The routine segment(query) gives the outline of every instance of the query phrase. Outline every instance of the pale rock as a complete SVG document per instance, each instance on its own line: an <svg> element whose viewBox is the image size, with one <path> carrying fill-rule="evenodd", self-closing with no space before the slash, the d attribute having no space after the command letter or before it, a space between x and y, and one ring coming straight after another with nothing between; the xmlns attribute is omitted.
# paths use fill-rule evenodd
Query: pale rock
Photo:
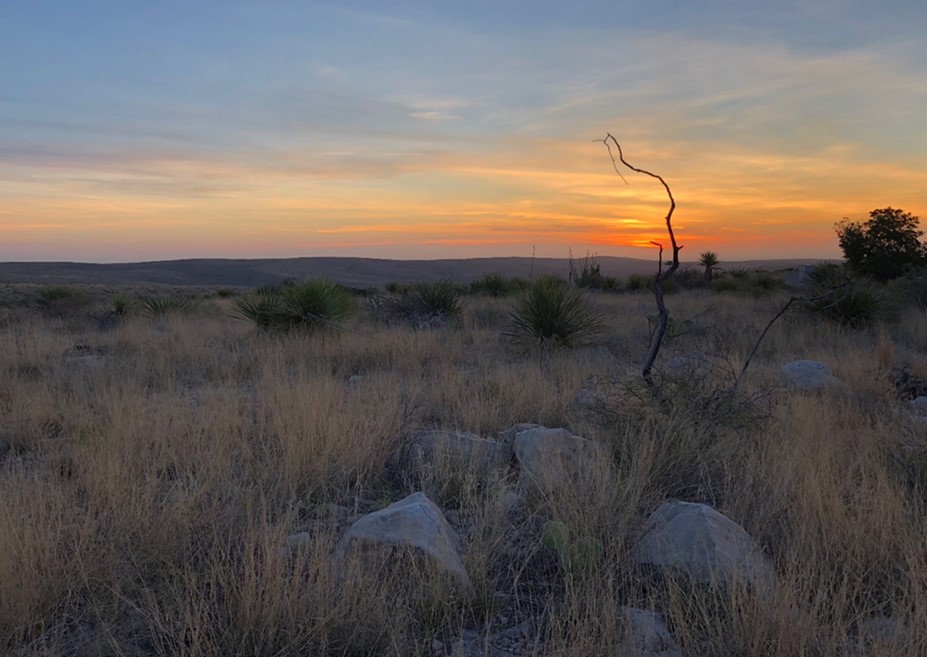
<svg viewBox="0 0 927 657"><path fill-rule="evenodd" d="M518 433L532 429L543 428L542 425L531 423L519 423L510 428L500 432L496 435L499 441L509 445L513 444Z"/></svg>
<svg viewBox="0 0 927 657"><path fill-rule="evenodd" d="M919 396L909 402L909 408L911 412L917 416L927 416L927 396Z"/></svg>
<svg viewBox="0 0 927 657"><path fill-rule="evenodd" d="M813 392L835 387L840 387L844 384L832 374L830 368L825 364L817 361L805 360L798 360L784 364L781 369L781 374L786 383L792 387L804 391Z"/></svg>
<svg viewBox="0 0 927 657"><path fill-rule="evenodd" d="M706 504L672 501L663 504L646 520L644 533L633 550L633 558L636 563L648 565L660 570L681 573L697 581L708 583L727 583L744 580L758 590L768 591L772 581L773 571L770 563L744 529Z"/></svg>
<svg viewBox="0 0 927 657"><path fill-rule="evenodd" d="M394 553L396 549L409 550L427 561L456 585L458 592L469 598L475 592L469 577L461 561L459 539L437 506L421 492L416 492L385 508L362 517L349 528L335 549L335 560L342 572L346 572L351 558L362 559L362 572L373 573L389 569L394 563Z"/></svg>
<svg viewBox="0 0 927 657"><path fill-rule="evenodd" d="M554 429L539 427L518 433L515 440L514 451L520 467L520 477L522 482L536 488L545 493L564 490L577 487L583 479L584 466L594 455L593 444L583 438L571 434L568 430L561 428Z"/></svg>
<svg viewBox="0 0 927 657"><path fill-rule="evenodd" d="M508 445L492 440L484 439L474 433L442 430L418 431L413 437L408 449L408 458L416 465L426 463L433 465L440 464L448 467L453 470L469 470L484 475L494 470L506 470L511 465L512 451Z"/></svg>
<svg viewBox="0 0 927 657"><path fill-rule="evenodd" d="M627 634L624 642L618 654L639 657L682 657L682 653L677 643L664 622L660 614L645 610L627 607L622 607L621 611Z"/></svg>

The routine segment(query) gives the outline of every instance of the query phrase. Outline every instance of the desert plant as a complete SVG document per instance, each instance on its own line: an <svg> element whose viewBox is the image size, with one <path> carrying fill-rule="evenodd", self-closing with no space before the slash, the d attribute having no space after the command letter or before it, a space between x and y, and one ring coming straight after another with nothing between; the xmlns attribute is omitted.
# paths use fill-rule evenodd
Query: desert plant
<svg viewBox="0 0 927 657"><path fill-rule="evenodd" d="M637 291L648 290L652 286L654 277L640 274L630 274L627 280L626 287L628 291Z"/></svg>
<svg viewBox="0 0 927 657"><path fill-rule="evenodd" d="M730 267L726 269L727 274L736 279L745 279L749 277L751 270L748 268L740 268Z"/></svg>
<svg viewBox="0 0 927 657"><path fill-rule="evenodd" d="M36 293L40 302L46 304L56 302L67 301L79 303L84 303L87 299L86 294L74 288L68 286L54 285L41 287Z"/></svg>
<svg viewBox="0 0 927 657"><path fill-rule="evenodd" d="M587 535L572 539L567 525L559 521L549 521L545 524L542 539L544 547L557 553L564 569L569 573L582 570L587 571L602 561L603 545L599 539Z"/></svg>
<svg viewBox="0 0 927 657"><path fill-rule="evenodd" d="M296 329L310 331L333 327L356 312L356 306L349 292L343 286L320 279L310 279L302 283L289 284L276 290L263 288L246 297L237 299L234 304L237 311L237 317L251 321L260 330L277 330L286 331Z"/></svg>
<svg viewBox="0 0 927 657"><path fill-rule="evenodd" d="M852 222L846 219L836 225L839 244L850 268L857 273L883 281L895 278L903 274L911 268L923 265L927 260L927 245L919 241L924 233L919 228L919 217L895 208L888 207L871 211L869 220L863 222Z"/></svg>
<svg viewBox="0 0 927 657"><path fill-rule="evenodd" d="M430 318L454 319L461 314L463 308L460 299L460 289L451 282L446 280L438 280L436 281L418 281L408 290L407 295L409 301L410 309L420 316Z"/></svg>
<svg viewBox="0 0 927 657"><path fill-rule="evenodd" d="M713 280L714 270L720 262L717 254L711 251L707 251L700 254L699 261L698 260L700 266L704 267L704 276L707 281Z"/></svg>
<svg viewBox="0 0 927 657"><path fill-rule="evenodd" d="M865 328L891 319L895 316L895 312L883 294L868 284L852 281L830 298L823 299L806 305L807 312L829 319L849 328Z"/></svg>
<svg viewBox="0 0 927 657"><path fill-rule="evenodd" d="M130 313L132 304L131 299L127 294L115 294L111 301L111 311L117 316L124 319Z"/></svg>
<svg viewBox="0 0 927 657"><path fill-rule="evenodd" d="M754 296L759 296L776 291L782 287L783 281L781 277L767 271L757 271L750 275L748 279L750 286L750 290Z"/></svg>
<svg viewBox="0 0 927 657"><path fill-rule="evenodd" d="M523 346L546 345L561 347L572 347L599 334L603 326L603 316L590 303L588 299L579 289L572 287L564 280L553 276L547 276L537 279L517 303L510 316L510 325L504 334Z"/></svg>
<svg viewBox="0 0 927 657"><path fill-rule="evenodd" d="M145 298L142 302L143 308L146 314L152 317L162 317L171 314L189 312L194 307L194 302L192 298L186 296L176 295L169 295L167 296L155 296Z"/></svg>
<svg viewBox="0 0 927 657"><path fill-rule="evenodd" d="M471 291L478 293L483 293L495 297L500 297L508 295L517 289L514 280L508 278L503 274L496 272L490 272L471 284Z"/></svg>
<svg viewBox="0 0 927 657"><path fill-rule="evenodd" d="M253 294L235 300L236 317L250 321L260 330L268 330L279 328L278 323L281 311L281 299L278 293L260 287Z"/></svg>

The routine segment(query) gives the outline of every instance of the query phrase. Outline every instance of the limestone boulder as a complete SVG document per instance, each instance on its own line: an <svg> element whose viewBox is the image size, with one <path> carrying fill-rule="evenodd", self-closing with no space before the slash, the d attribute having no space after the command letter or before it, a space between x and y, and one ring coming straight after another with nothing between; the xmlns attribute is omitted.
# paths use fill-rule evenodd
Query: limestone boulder
<svg viewBox="0 0 927 657"><path fill-rule="evenodd" d="M922 417L927 417L927 396L919 396L909 402L909 409L914 415Z"/></svg>
<svg viewBox="0 0 927 657"><path fill-rule="evenodd" d="M793 388L804 391L811 392L821 391L830 388L842 387L843 383L833 375L829 366L822 362L807 360L798 360L784 364L781 369L781 375L786 384Z"/></svg>
<svg viewBox="0 0 927 657"><path fill-rule="evenodd" d="M621 655L633 655L637 657L682 657L682 653L677 643L664 622L660 614L645 610L627 607L621 607L621 615L626 628L626 637L619 653Z"/></svg>
<svg viewBox="0 0 927 657"><path fill-rule="evenodd" d="M650 566L661 571L683 575L700 582L721 584L739 581L748 583L755 589L767 590L772 584L773 571L770 563L743 528L708 505L678 501L663 503L646 521L643 534L633 550L633 558L636 563Z"/></svg>
<svg viewBox="0 0 927 657"><path fill-rule="evenodd" d="M497 434L497 439L498 441L508 445L513 445L516 437L521 432L539 428L545 428L541 425L530 423L519 423Z"/></svg>
<svg viewBox="0 0 927 657"><path fill-rule="evenodd" d="M864 620L857 625L856 630L857 640L856 651L851 651L852 654L869 657L885 654L903 654L910 649L911 637L909 628L903 623L886 616L876 616Z"/></svg>
<svg viewBox="0 0 927 657"><path fill-rule="evenodd" d="M574 436L567 429L538 427L518 433L515 438L514 451L520 469L519 476L522 484L545 493L561 491L580 485L583 479L584 466L594 455L593 444L581 437Z"/></svg>
<svg viewBox="0 0 927 657"><path fill-rule="evenodd" d="M414 433L407 452L407 460L410 464L419 465L425 463L433 465L441 465L455 471L464 470L484 474L494 470L504 471L510 467L513 454L511 447L503 443L481 437L473 433L442 430L430 430Z"/></svg>
<svg viewBox="0 0 927 657"><path fill-rule="evenodd" d="M357 571L367 576L384 574L398 567L407 567L413 562L447 578L462 596L471 597L474 590L467 572L461 560L459 539L438 507L421 492L417 492L380 510L365 515L350 526L336 547L335 562L342 576L352 567L352 560L358 560ZM415 560L395 559L397 551L406 551L416 556Z"/></svg>

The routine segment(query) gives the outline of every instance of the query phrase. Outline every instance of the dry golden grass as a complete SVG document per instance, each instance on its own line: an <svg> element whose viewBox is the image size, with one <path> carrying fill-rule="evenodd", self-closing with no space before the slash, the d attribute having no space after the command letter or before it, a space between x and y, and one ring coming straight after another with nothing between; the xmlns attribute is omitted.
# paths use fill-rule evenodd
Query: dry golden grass
<svg viewBox="0 0 927 657"><path fill-rule="evenodd" d="M498 614L538 619L539 634L524 641L525 655L613 655L624 634L617 610L624 605L661 610L686 655L850 655L858 647L857 624L871 617L889 616L908 625L908 646L872 645L870 655L927 655L927 492L911 484L925 469L923 432L907 423L885 371L902 362L923 373L927 362L927 314L910 309L896 326L853 332L809 318L790 315L770 333L735 399L720 395L779 302L688 291L668 298L677 329L660 358L695 352L714 355L717 368L701 378L665 383L660 401L637 382L636 363L645 351L652 300L645 294L597 297L610 326L601 346L531 356L512 349L500 338L509 301L471 298L460 326L420 331L379 324L362 315L341 333L312 336L260 335L233 318L228 300L207 300L192 313L157 319L138 317L109 332L98 332L80 316L60 317L8 308L0 336L0 438L12 447L0 464L0 651L18 655L435 655L435 639L448 649L464 629L487 635L498 630ZM330 555L348 521L325 521L325 505L340 504L359 514L380 508L416 489L456 514L476 598L465 605L436 582L338 580ZM488 438L522 421L567 428L596 442L599 452L577 489L549 499L530 499L513 514L504 507L512 479L436 469L403 470L395 459L414 430L435 427L473 431ZM746 528L774 563L778 585L768 598L743 589L712 590L659 580L631 564L630 553L644 518L669 497L710 503ZM542 526L550 518L566 523L574 535L600 539L604 558L572 571L541 545ZM799 357L828 362L847 389L820 395L800 395L778 386L778 366ZM617 382L603 412L578 409L572 400L592 379ZM305 531L312 537L293 552L285 549L287 535Z"/></svg>

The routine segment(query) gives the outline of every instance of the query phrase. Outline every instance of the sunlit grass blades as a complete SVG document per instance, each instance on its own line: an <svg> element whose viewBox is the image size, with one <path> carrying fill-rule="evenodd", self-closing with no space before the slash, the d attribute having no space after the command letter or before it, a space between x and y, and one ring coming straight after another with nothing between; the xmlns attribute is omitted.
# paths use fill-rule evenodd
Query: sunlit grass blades
<svg viewBox="0 0 927 657"><path fill-rule="evenodd" d="M572 347L594 338L603 329L603 318L600 312L593 307L584 293L556 277L548 276L539 279L530 286L511 312L511 324L504 334L524 347L537 346Z"/></svg>

